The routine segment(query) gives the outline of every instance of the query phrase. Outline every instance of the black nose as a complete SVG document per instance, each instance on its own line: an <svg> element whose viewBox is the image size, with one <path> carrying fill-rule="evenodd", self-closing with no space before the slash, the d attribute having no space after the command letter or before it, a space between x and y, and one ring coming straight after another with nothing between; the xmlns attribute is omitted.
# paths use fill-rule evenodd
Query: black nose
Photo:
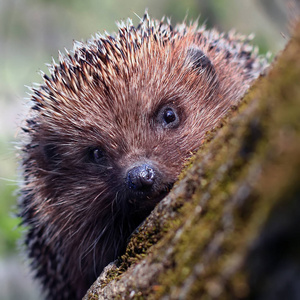
<svg viewBox="0 0 300 300"><path fill-rule="evenodd" d="M154 168L147 164L141 164L143 165L133 167L133 168L128 171L126 181L127 185L130 189L139 190L143 190L148 189L153 185L155 177L155 173Z"/></svg>

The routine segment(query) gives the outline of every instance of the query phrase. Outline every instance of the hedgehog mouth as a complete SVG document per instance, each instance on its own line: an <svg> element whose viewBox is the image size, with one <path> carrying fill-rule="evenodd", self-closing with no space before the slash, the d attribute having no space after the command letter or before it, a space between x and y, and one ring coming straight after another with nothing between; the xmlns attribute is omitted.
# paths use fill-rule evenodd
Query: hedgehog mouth
<svg viewBox="0 0 300 300"><path fill-rule="evenodd" d="M130 191L130 194L127 194L126 200L127 206L126 204L130 216L133 216L139 220L137 223L141 223L151 212L159 202L160 202L168 195L170 191L173 186L173 183L169 183L171 184L166 185L163 189L158 192L148 191L141 192L133 191L135 192Z"/></svg>
<svg viewBox="0 0 300 300"><path fill-rule="evenodd" d="M167 185L164 190L163 190L159 193L157 197L155 197L158 201L159 202L168 195L171 190L173 187L174 183L171 183Z"/></svg>
<svg viewBox="0 0 300 300"><path fill-rule="evenodd" d="M146 189L142 191L130 191L130 195L128 195L128 201L130 204L145 203L153 203L154 206L158 203L168 195L174 184L175 183L167 183L163 188L156 191L152 189Z"/></svg>

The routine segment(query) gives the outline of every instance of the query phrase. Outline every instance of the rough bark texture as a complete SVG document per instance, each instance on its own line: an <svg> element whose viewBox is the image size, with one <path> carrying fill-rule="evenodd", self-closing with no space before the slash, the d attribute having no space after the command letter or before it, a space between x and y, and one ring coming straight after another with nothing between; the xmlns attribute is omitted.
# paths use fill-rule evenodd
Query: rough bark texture
<svg viewBox="0 0 300 300"><path fill-rule="evenodd" d="M184 171L179 181L168 196L161 202L133 236L128 245L126 253L119 261L109 265L88 292L84 299L263 299L300 299L300 100L300 25L286 48L279 56L268 75L257 82L247 95L238 109L232 109L230 118L225 119L217 130L209 133L197 155Z"/></svg>

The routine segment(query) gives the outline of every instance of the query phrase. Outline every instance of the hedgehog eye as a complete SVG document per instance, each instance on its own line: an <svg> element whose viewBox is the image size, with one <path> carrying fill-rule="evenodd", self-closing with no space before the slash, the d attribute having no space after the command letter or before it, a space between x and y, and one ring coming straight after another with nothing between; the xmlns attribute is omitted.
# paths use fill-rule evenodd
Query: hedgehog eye
<svg viewBox="0 0 300 300"><path fill-rule="evenodd" d="M103 150L101 148L97 147L93 148L91 148L89 152L89 154L91 161L95 163L99 163L103 160L104 154Z"/></svg>
<svg viewBox="0 0 300 300"><path fill-rule="evenodd" d="M170 108L168 108L164 111L163 118L166 124L168 124L176 121L176 115L174 111Z"/></svg>
<svg viewBox="0 0 300 300"><path fill-rule="evenodd" d="M179 123L179 118L177 113L175 109L171 107L167 106L168 107L163 107L159 112L157 116L157 121L165 128L174 128L178 127Z"/></svg>

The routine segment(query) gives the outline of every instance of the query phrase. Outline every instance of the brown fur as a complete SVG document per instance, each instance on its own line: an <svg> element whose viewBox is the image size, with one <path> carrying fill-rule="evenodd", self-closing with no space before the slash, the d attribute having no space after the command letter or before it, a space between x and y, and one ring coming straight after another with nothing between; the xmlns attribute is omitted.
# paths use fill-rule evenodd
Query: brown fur
<svg viewBox="0 0 300 300"><path fill-rule="evenodd" d="M25 183L22 190L21 215L28 231L25 241L37 277L41 280L50 299L80 299L105 266L123 252L129 235L169 191L186 161L199 147L206 131L212 129L231 106L237 103L250 84L259 74L264 64L243 39L233 33L223 36L215 31L207 31L203 27L180 25L173 29L170 24L151 20L147 14L136 29L129 22L120 26L118 36L98 36L86 44L78 42L74 47L74 54L60 55L60 62L50 66L50 77L44 74L44 83L32 92L32 106L30 116L24 129L27 140L23 149L23 163ZM132 190L128 185L128 170L143 163L153 167L155 178L153 185L146 190ZM164 108L169 108L176 113L176 124L165 125Z"/></svg>

